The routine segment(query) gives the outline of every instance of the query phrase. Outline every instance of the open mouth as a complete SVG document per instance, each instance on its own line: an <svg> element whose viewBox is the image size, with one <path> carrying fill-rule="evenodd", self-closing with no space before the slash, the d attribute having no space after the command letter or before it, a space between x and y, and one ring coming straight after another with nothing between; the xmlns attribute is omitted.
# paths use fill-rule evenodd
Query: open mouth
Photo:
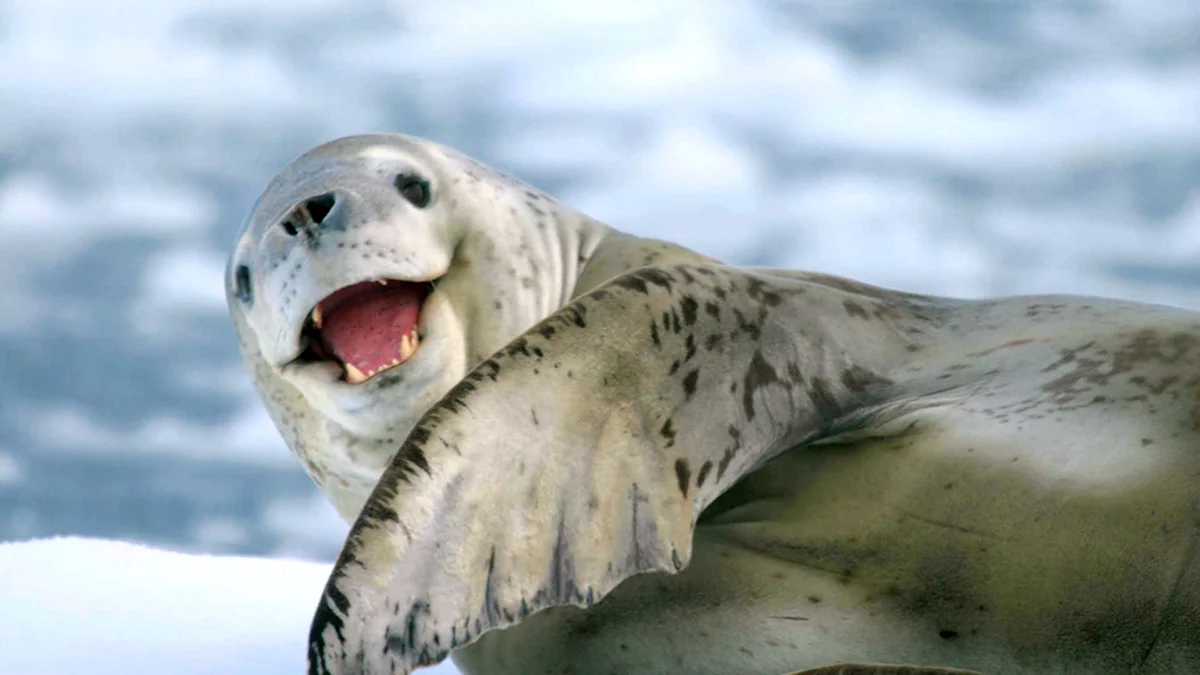
<svg viewBox="0 0 1200 675"><path fill-rule="evenodd" d="M299 362L332 362L342 366L344 382L359 384L407 361L418 351L421 339L418 323L421 307L434 286L431 282L416 282L383 279L358 283L338 290L316 304L306 320L300 335L301 353Z"/></svg>

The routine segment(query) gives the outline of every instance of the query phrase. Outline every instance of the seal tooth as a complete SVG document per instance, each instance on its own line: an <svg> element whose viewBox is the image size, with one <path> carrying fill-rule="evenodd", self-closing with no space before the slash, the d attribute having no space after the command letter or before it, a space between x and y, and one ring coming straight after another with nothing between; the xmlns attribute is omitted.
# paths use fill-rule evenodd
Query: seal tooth
<svg viewBox="0 0 1200 675"><path fill-rule="evenodd" d="M319 330L322 327L323 319L319 303L313 309L311 313L311 320L314 327Z"/></svg>
<svg viewBox="0 0 1200 675"><path fill-rule="evenodd" d="M389 283L387 279L380 279L376 281L380 284L380 285L385 286Z"/></svg>
<svg viewBox="0 0 1200 675"><path fill-rule="evenodd" d="M399 361L405 361L409 359L415 351L416 345L415 337L412 333L402 336L399 349Z"/></svg>
<svg viewBox="0 0 1200 675"><path fill-rule="evenodd" d="M344 367L347 381L353 384L361 383L370 377L370 374L365 374L359 369L351 363L344 363Z"/></svg>

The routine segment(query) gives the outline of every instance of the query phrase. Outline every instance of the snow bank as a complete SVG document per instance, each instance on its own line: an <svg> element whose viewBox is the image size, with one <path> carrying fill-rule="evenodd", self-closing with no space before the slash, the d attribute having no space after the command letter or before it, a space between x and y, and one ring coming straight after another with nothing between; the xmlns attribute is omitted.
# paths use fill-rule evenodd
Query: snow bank
<svg viewBox="0 0 1200 675"><path fill-rule="evenodd" d="M309 622L328 573L329 565L290 560L181 554L118 541L77 538L59 538L0 544L0 660L4 672L25 675L129 675L133 673L159 673L173 675L300 675L305 672L305 652ZM449 675L459 672L449 663L420 672Z"/></svg>

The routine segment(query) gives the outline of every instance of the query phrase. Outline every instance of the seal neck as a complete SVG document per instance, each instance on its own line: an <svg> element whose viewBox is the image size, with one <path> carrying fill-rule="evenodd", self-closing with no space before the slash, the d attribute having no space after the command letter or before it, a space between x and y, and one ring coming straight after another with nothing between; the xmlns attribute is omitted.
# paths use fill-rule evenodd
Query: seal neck
<svg viewBox="0 0 1200 675"><path fill-rule="evenodd" d="M457 159L457 173L473 192L472 198L457 201L457 219L466 230L456 257L460 258L476 287L491 295L471 318L467 364L471 367L572 300L576 296L625 271L651 264L679 261L712 261L705 257L675 244L627 235L568 206L536 188L459 153L446 150L447 158Z"/></svg>
<svg viewBox="0 0 1200 675"><path fill-rule="evenodd" d="M472 186L477 193L469 200L458 200L456 219L463 229L463 236L455 254L462 275L470 280L469 287L477 290L464 319L469 323L467 365L471 367L567 303L573 295L578 277L595 249L613 230L607 226L576 211L534 188L497 172ZM480 166L471 166L467 177L489 169Z"/></svg>

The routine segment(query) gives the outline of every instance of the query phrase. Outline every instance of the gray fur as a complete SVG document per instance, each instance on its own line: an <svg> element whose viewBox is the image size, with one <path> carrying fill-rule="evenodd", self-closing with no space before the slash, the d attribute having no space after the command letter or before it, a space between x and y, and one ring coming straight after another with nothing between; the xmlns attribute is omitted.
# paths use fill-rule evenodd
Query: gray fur
<svg viewBox="0 0 1200 675"><path fill-rule="evenodd" d="M323 596L309 637L311 674L404 673L452 655L465 673L783 673L841 663L866 662L966 668L989 673L1200 673L1200 314L1096 298L1052 297L967 301L903 294L820 274L732 268L673 247L602 230L556 312L500 340L493 353L482 355L428 412L403 403L403 418L416 420L358 515ZM303 455L329 439L292 427L293 446ZM268 398L276 382L258 378Z"/></svg>

